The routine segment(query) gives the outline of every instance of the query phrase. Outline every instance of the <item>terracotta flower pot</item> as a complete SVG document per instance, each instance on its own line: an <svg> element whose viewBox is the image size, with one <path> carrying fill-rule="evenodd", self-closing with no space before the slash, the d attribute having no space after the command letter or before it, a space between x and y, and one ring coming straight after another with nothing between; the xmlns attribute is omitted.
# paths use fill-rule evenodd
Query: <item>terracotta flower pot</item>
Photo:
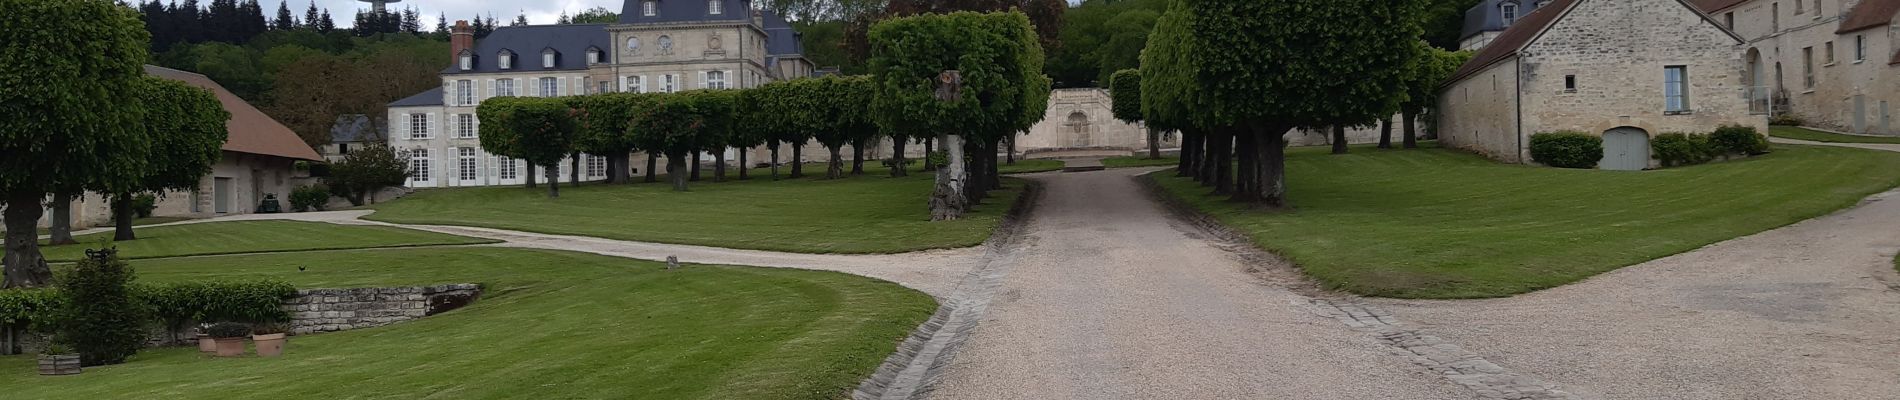
<svg viewBox="0 0 1900 400"><path fill-rule="evenodd" d="M221 338L215 339L216 351L216 355L220 357L233 357L242 356L245 352L246 348L244 338Z"/></svg>
<svg viewBox="0 0 1900 400"><path fill-rule="evenodd" d="M209 335L203 334L197 334L196 336L198 343L198 349L203 353L215 353L217 350L216 342Z"/></svg>
<svg viewBox="0 0 1900 400"><path fill-rule="evenodd" d="M252 339L256 349L256 353L262 357L276 357L282 354L284 345L287 341L287 336L282 333L273 334L253 335Z"/></svg>
<svg viewBox="0 0 1900 400"><path fill-rule="evenodd" d="M72 375L82 373L79 356L74 354L58 355L43 355L38 358L38 367L40 375Z"/></svg>

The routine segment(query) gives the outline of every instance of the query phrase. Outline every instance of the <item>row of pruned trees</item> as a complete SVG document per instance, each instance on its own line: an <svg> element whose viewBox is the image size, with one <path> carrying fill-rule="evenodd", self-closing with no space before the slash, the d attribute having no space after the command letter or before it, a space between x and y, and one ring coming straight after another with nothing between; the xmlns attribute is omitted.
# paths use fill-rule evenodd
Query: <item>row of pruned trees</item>
<svg viewBox="0 0 1900 400"><path fill-rule="evenodd" d="M53 276L39 249L37 223L45 213L43 201L53 198L54 244L71 243L67 208L72 197L93 191L117 199L114 211L117 228L115 240L132 240L130 197L138 193L194 188L219 159L229 116L212 92L177 81L147 76L142 69L150 39L133 9L105 0L42 1L0 0L0 8L13 11L0 15L0 36L9 37L9 52L0 53L0 81L12 82L0 90L0 102L12 117L0 122L0 177L0 201L4 201L5 248L3 288L45 286Z"/></svg>

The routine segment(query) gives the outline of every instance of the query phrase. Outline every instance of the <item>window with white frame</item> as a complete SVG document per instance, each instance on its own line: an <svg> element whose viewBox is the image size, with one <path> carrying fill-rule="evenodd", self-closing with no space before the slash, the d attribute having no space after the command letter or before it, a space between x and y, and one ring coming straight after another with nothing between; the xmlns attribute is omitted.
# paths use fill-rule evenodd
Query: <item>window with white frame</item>
<svg viewBox="0 0 1900 400"><path fill-rule="evenodd" d="M725 71L709 71L707 74L706 88L711 89L727 89Z"/></svg>
<svg viewBox="0 0 1900 400"><path fill-rule="evenodd" d="M478 174L476 149L469 147L458 148L459 157L458 164L458 178L462 181L472 181L476 180Z"/></svg>
<svg viewBox="0 0 1900 400"><path fill-rule="evenodd" d="M1665 80L1666 114L1682 114L1690 111L1689 94L1689 79L1686 66L1666 66L1665 71Z"/></svg>
<svg viewBox="0 0 1900 400"><path fill-rule="evenodd" d="M460 69L465 71L473 69L473 59L472 55L467 55L465 54L460 56Z"/></svg>
<svg viewBox="0 0 1900 400"><path fill-rule="evenodd" d="M497 175L498 179L507 180L518 179L518 174L516 168L516 159L503 156L504 157L498 157L497 162L498 171Z"/></svg>
<svg viewBox="0 0 1900 400"><path fill-rule="evenodd" d="M511 52L503 51L498 56L498 69L512 69L513 54Z"/></svg>
<svg viewBox="0 0 1900 400"><path fill-rule="evenodd" d="M722 14L723 11L722 2L721 0L708 0L708 13L714 15Z"/></svg>
<svg viewBox="0 0 1900 400"><path fill-rule="evenodd" d="M495 80L495 97L502 97L517 96L516 87L516 83L514 79L505 78Z"/></svg>
<svg viewBox="0 0 1900 400"><path fill-rule="evenodd" d="M415 182L427 182L431 181L430 169L429 150L425 148L417 148L410 151L410 164L411 180Z"/></svg>
<svg viewBox="0 0 1900 400"><path fill-rule="evenodd" d="M662 80L660 90L663 93L673 93L676 89L675 75L667 74L662 76Z"/></svg>
<svg viewBox="0 0 1900 400"><path fill-rule="evenodd" d="M539 79L540 95L542 97L555 97L559 95L558 79L551 77L544 77Z"/></svg>
<svg viewBox="0 0 1900 400"><path fill-rule="evenodd" d="M605 156L586 155L585 162L586 171L588 177L603 177L607 175L607 170Z"/></svg>
<svg viewBox="0 0 1900 400"><path fill-rule="evenodd" d="M626 92L631 93L645 93L644 87L643 76L626 76Z"/></svg>
<svg viewBox="0 0 1900 400"><path fill-rule="evenodd" d="M456 114L457 126L457 137L465 139L471 138L475 138L477 132L475 124L475 116L472 114Z"/></svg>
<svg viewBox="0 0 1900 400"><path fill-rule="evenodd" d="M587 52L587 56L588 62L592 64L596 64L604 62L601 57L601 53L598 49L594 49L590 48Z"/></svg>
<svg viewBox="0 0 1900 400"><path fill-rule="evenodd" d="M1518 15L1518 4L1508 2L1500 5L1500 9L1504 25L1508 26L1514 23Z"/></svg>
<svg viewBox="0 0 1900 400"><path fill-rule="evenodd" d="M455 85L456 91L457 106L467 106L474 105L475 101L474 89L472 80L458 80Z"/></svg>
<svg viewBox="0 0 1900 400"><path fill-rule="evenodd" d="M643 14L646 16L657 16L657 1L652 0L648 0L643 2L642 6Z"/></svg>
<svg viewBox="0 0 1900 400"><path fill-rule="evenodd" d="M556 54L551 50L547 50L549 51L544 51L542 60L544 68L555 68L556 60Z"/></svg>
<svg viewBox="0 0 1900 400"><path fill-rule="evenodd" d="M409 135L410 139L426 139L430 137L428 127L428 114L409 114Z"/></svg>

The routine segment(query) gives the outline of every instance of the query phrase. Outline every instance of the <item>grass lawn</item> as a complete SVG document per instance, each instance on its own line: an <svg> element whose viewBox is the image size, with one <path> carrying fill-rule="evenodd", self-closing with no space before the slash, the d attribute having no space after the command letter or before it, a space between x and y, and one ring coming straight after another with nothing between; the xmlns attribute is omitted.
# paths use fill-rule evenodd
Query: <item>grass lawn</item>
<svg viewBox="0 0 1900 400"><path fill-rule="evenodd" d="M1877 143L1900 144L1900 137L1872 136L1848 135L1818 131L1799 127L1785 126L1771 126L1769 132L1770 136L1793 139L1822 142L1843 143Z"/></svg>
<svg viewBox="0 0 1900 400"><path fill-rule="evenodd" d="M1121 156L1102 159L1102 163L1105 167L1112 168L1144 167L1157 166L1177 166L1180 158L1173 156L1167 156L1157 159L1151 159L1144 156Z"/></svg>
<svg viewBox="0 0 1900 400"><path fill-rule="evenodd" d="M176 222L193 219L189 217L169 216L154 216L156 217L136 218L133 221L133 226L139 226L152 225ZM46 235L50 234L50 229L42 227L37 230L38 235ZM5 230L0 230L0 235L4 234ZM112 227L107 224L106 228Z"/></svg>
<svg viewBox="0 0 1900 400"><path fill-rule="evenodd" d="M133 229L140 239L126 242L111 242L112 231L76 236L79 245L43 246L40 250L49 261L76 261L82 257L85 249L102 247L106 244L117 246L123 258L148 258L199 255L329 249L340 249L455 244L493 243L493 241L391 227L343 225L295 221L233 221L175 225Z"/></svg>
<svg viewBox="0 0 1900 400"><path fill-rule="evenodd" d="M1253 210L1213 197L1191 180L1163 175L1149 175L1178 197L1252 237L1257 244L1300 265L1306 273L1331 287L1365 295L1412 298L1469 298L1507 296L1566 284L1611 270L1814 217L1852 205L1867 196L1900 185L1900 154L1847 148L1777 145L1773 154L1745 160L1643 172L1572 170L1499 164L1474 155L1447 149L1385 150L1356 145L1350 155L1330 156L1325 148L1290 149L1288 181L1293 211L1277 212Z"/></svg>
<svg viewBox="0 0 1900 400"><path fill-rule="evenodd" d="M891 253L978 245L989 237L1023 186L1020 180L1005 179L1008 189L999 190L962 220L930 223L926 200L935 176L917 171L905 178L888 178L884 167L867 164L867 175L835 180L822 180L823 168L806 169L806 179L773 181L755 169L752 180L713 183L709 174L700 182L690 183L690 192L675 192L665 183L621 185L589 184L574 188L562 187L560 199L546 198L546 188L499 187L423 190L399 200L377 205L368 219L398 223L472 226L639 241L807 253Z"/></svg>
<svg viewBox="0 0 1900 400"><path fill-rule="evenodd" d="M1017 174L1043 172L1060 170L1065 167L1065 162L1061 160L1049 159L1019 159L1013 164L1005 164L998 167L999 174Z"/></svg>
<svg viewBox="0 0 1900 400"><path fill-rule="evenodd" d="M899 341L934 311L936 304L929 296L891 283L838 273L781 269L689 265L681 270L663 271L663 264L568 252L490 248L356 250L134 261L142 281L160 282L207 278L279 278L306 288L481 282L489 290L480 301L460 310L385 327L291 338L283 358L212 358L188 347L145 350L124 364L88 369L80 376L38 377L32 356L0 356L0 385L12 399L180 398L548 398L733 399L838 399L870 374Z"/></svg>

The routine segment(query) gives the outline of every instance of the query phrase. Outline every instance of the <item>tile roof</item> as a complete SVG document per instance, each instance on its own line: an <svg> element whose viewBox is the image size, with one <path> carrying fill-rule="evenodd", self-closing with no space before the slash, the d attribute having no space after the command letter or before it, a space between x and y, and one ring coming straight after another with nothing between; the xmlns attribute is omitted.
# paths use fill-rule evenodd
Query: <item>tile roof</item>
<svg viewBox="0 0 1900 400"><path fill-rule="evenodd" d="M278 122L216 83L204 75L145 64L144 69L148 75L175 80L212 91L231 117L227 123L228 137L221 149L228 151L282 157L302 160L321 161L322 157L299 137L295 132Z"/></svg>
<svg viewBox="0 0 1900 400"><path fill-rule="evenodd" d="M440 87L435 87L412 96L387 104L388 107L440 106L444 106L444 88Z"/></svg>
<svg viewBox="0 0 1900 400"><path fill-rule="evenodd" d="M1900 0L1863 0L1848 12L1836 32L1838 35L1887 25L1891 23L1897 13L1900 13Z"/></svg>
<svg viewBox="0 0 1900 400"><path fill-rule="evenodd" d="M1527 14L1507 28L1463 65L1446 81L1447 85L1474 74L1496 63L1516 55L1519 49L1527 44L1546 28L1558 20L1560 15L1578 0L1556 0Z"/></svg>
<svg viewBox="0 0 1900 400"><path fill-rule="evenodd" d="M443 74L540 71L561 70L584 70L588 68L587 51L591 47L607 53L610 49L610 36L606 30L607 24L571 24L567 25L538 25L498 28L488 36L478 41L471 50L475 57L473 69L466 71L460 70L459 61L442 70ZM509 69L499 69L498 56L504 49L514 54L513 66ZM558 54L554 68L544 67L542 63L543 50L553 48Z"/></svg>

